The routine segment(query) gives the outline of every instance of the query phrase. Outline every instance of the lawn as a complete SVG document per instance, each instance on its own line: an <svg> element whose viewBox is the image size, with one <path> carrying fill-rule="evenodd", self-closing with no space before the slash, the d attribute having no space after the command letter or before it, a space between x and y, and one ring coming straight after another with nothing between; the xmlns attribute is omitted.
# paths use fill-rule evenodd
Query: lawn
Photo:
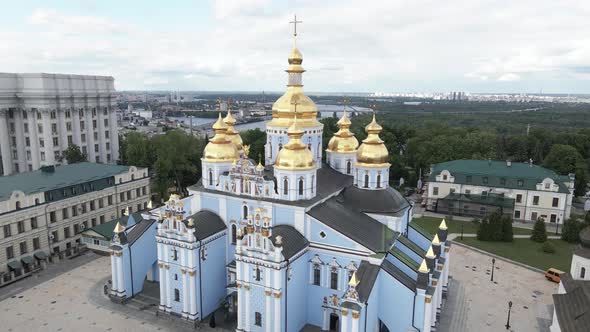
<svg viewBox="0 0 590 332"><path fill-rule="evenodd" d="M461 225L463 225L463 230L464 234L476 234L478 225L472 221L450 220L445 220L448 228L448 233L461 233ZM436 233L441 222L442 218L435 217L431 217L423 216L425 217L415 218L411 221L416 223L427 231L432 234ZM513 227L513 235L527 235L531 234L531 230L529 229Z"/></svg>
<svg viewBox="0 0 590 332"><path fill-rule="evenodd" d="M465 238L462 240L454 240L500 256L532 266L544 270L553 267L566 272L570 272L570 266L572 257L572 253L575 245L561 240L548 240L555 246L556 252L552 254L545 253L541 250L542 244L538 243L526 238L522 239L516 239L512 242L498 242L480 241L475 238Z"/></svg>

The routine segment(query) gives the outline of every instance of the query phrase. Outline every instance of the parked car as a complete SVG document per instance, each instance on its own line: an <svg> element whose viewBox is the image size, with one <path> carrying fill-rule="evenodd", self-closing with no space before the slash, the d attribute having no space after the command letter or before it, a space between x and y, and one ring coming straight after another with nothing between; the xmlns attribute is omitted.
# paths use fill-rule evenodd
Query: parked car
<svg viewBox="0 0 590 332"><path fill-rule="evenodd" d="M559 283L561 275L565 273L565 272L562 271L554 268L549 268L544 274L547 279L554 282Z"/></svg>

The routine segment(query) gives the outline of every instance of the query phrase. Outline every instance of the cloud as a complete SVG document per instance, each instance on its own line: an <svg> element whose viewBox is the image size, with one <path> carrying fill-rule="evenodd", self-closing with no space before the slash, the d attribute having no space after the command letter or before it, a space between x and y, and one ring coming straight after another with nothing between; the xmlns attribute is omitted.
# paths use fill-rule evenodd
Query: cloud
<svg viewBox="0 0 590 332"><path fill-rule="evenodd" d="M376 0L369 3L363 0L294 0L287 3L268 0L220 0L212 2L210 7L186 3L178 10L189 13L202 13L202 17L192 19L190 14L163 24L142 16L108 15L109 11L124 11L97 2L94 9L74 9L38 8L31 11L17 23L0 21L0 51L2 55L1 71L83 73L115 76L117 89L275 90L282 90L286 81L286 58L293 44L291 20L295 12L303 22L299 28L298 45L304 56L304 81L307 91L404 91L493 90L499 86L519 89L542 84L544 91L589 92L590 44L590 3L581 1L524 0L496 6L494 1L452 0L444 5L432 0L403 1L399 0Z"/></svg>

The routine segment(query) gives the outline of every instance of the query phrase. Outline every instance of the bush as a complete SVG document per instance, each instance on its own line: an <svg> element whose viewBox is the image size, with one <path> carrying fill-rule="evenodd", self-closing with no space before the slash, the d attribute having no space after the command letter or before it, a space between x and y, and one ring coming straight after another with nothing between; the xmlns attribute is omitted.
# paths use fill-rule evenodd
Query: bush
<svg viewBox="0 0 590 332"><path fill-rule="evenodd" d="M479 225L477 233L477 239L483 241L501 241L510 242L513 240L512 223L512 219L508 215L503 215L501 211L497 211L490 214L483 219Z"/></svg>
<svg viewBox="0 0 590 332"><path fill-rule="evenodd" d="M513 235L512 220L510 216L506 215L502 216L502 241L505 242L512 242L513 240Z"/></svg>
<svg viewBox="0 0 590 332"><path fill-rule="evenodd" d="M552 254L556 252L555 246L550 242L549 241L545 241L543 244L542 249L543 252Z"/></svg>
<svg viewBox="0 0 590 332"><path fill-rule="evenodd" d="M543 218L538 218L536 222L532 231L531 240L541 243L545 242L547 239L546 226L544 221Z"/></svg>

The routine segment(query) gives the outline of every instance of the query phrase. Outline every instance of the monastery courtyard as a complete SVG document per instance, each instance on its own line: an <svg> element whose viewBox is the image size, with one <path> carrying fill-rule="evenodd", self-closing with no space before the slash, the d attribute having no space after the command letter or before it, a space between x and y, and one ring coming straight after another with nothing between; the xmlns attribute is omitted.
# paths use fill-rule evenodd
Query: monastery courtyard
<svg viewBox="0 0 590 332"><path fill-rule="evenodd" d="M193 329L183 324L156 317L151 313L112 303L102 295L102 287L110 276L110 257L101 257L86 264L6 299L0 302L0 311L2 318L2 331L157 331L190 331ZM452 251L450 294L441 318L440 332L463 331L500 331L505 329L507 314L507 302L512 299L511 330L520 332L533 331L547 331L552 311L551 294L556 292L557 285L546 281L541 274L500 260L496 260L495 283L490 282L491 257L487 256L454 244ZM204 322L202 330L212 330Z"/></svg>

